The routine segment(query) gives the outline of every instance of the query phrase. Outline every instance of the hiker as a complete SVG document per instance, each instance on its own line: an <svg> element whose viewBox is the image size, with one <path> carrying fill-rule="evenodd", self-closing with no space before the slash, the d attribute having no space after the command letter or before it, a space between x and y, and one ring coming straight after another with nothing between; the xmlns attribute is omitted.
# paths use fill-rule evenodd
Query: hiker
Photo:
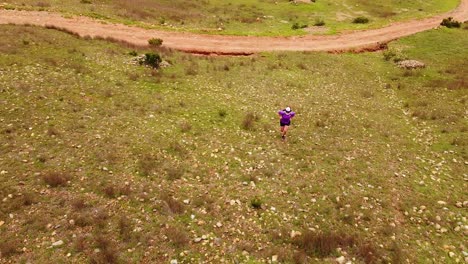
<svg viewBox="0 0 468 264"><path fill-rule="evenodd" d="M278 113L280 118L281 136L283 140L285 140L288 129L291 123L291 119L295 116L295 112L292 112L290 107L286 107L285 109L279 111Z"/></svg>

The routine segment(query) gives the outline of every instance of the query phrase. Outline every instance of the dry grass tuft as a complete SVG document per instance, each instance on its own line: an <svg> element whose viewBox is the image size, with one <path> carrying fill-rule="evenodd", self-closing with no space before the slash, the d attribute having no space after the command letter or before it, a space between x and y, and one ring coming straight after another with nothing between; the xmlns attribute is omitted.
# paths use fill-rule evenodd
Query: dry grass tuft
<svg viewBox="0 0 468 264"><path fill-rule="evenodd" d="M243 122L242 120L242 125L241 125L243 129L248 130L253 130L255 125L255 123L259 121L259 116L254 113L250 112L248 112L244 117Z"/></svg>
<svg viewBox="0 0 468 264"><path fill-rule="evenodd" d="M176 214L182 214L185 210L184 205L180 202L176 200L171 196L168 194L166 193L161 195L160 199L165 202L170 212Z"/></svg>
<svg viewBox="0 0 468 264"><path fill-rule="evenodd" d="M293 256L293 260L295 264L306 264L308 263L307 258L308 258L306 253L303 251L297 251Z"/></svg>
<svg viewBox="0 0 468 264"><path fill-rule="evenodd" d="M51 171L52 172L47 172L43 174L42 178L45 183L50 186L53 187L65 186L70 178L69 176L61 172Z"/></svg>
<svg viewBox="0 0 468 264"><path fill-rule="evenodd" d="M90 258L90 262L93 263L97 264L112 263L118 263L119 261L119 250L116 245L112 242L112 240L104 235L100 235L95 238L95 245L99 250L100 251L94 253Z"/></svg>
<svg viewBox="0 0 468 264"><path fill-rule="evenodd" d="M363 259L363 261L367 264L371 264L378 263L379 259L379 256L377 250L372 245L368 244L362 244L358 246L356 253L359 257Z"/></svg>
<svg viewBox="0 0 468 264"><path fill-rule="evenodd" d="M165 232L165 234L171 242L172 243L179 248L188 245L189 241L189 238L186 232L185 232L180 228L173 227L169 227Z"/></svg>
<svg viewBox="0 0 468 264"><path fill-rule="evenodd" d="M10 240L6 239L6 240L1 239L4 240L0 242L0 256L6 258L13 256L13 255L21 253L22 252L18 249L20 246L20 242L17 240Z"/></svg>
<svg viewBox="0 0 468 264"><path fill-rule="evenodd" d="M311 255L323 258L323 257L327 257L334 253L335 250L339 247L345 248L346 247L352 247L356 242L352 236L348 236L343 234L331 233L317 233L309 231L306 231L303 235L299 237L294 241L296 245L309 255Z"/></svg>
<svg viewBox="0 0 468 264"><path fill-rule="evenodd" d="M118 223L119 233L123 241L128 241L131 239L132 233L132 226L131 222L129 218L125 216L121 216L119 219Z"/></svg>
<svg viewBox="0 0 468 264"><path fill-rule="evenodd" d="M144 154L139 158L138 163L138 170L140 174L144 176L148 176L154 173L158 169L160 165L158 159L156 155L148 154Z"/></svg>
<svg viewBox="0 0 468 264"><path fill-rule="evenodd" d="M109 198L115 198L123 195L128 196L131 192L130 186L126 185L122 185L120 186L112 184L107 184L103 189L104 194Z"/></svg>
<svg viewBox="0 0 468 264"><path fill-rule="evenodd" d="M77 198L73 200L72 199L71 204L72 208L76 211L79 211L88 207L88 205L83 198Z"/></svg>
<svg viewBox="0 0 468 264"><path fill-rule="evenodd" d="M87 246L87 241L86 236L82 235L76 237L74 242L73 245L73 249L77 252L82 252L86 250Z"/></svg>

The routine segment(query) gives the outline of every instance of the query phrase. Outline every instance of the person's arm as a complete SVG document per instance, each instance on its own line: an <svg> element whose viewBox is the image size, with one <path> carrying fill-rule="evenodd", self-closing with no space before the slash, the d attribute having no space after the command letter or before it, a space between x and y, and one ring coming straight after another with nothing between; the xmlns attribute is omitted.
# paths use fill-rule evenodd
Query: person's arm
<svg viewBox="0 0 468 264"><path fill-rule="evenodd" d="M282 112L281 109L278 113L280 120L282 117Z"/></svg>

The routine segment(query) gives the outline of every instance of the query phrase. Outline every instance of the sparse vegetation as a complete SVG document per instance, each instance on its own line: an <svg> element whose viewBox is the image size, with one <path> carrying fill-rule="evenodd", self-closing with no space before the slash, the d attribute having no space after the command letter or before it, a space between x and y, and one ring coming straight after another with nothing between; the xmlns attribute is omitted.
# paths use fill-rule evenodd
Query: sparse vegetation
<svg viewBox="0 0 468 264"><path fill-rule="evenodd" d="M60 5L51 0L43 0L39 2L31 0L9 0L2 8L9 9L18 9L54 11L62 12L67 15L83 15L106 21L146 27L150 25L164 30L193 31L200 33L238 35L269 35L282 36L301 35L307 33L299 29L304 25L316 25L316 17L326 18L328 31L332 33L361 28L370 27L365 24L353 24L344 19L355 14L365 14L372 21L371 25L385 26L395 21L402 21L414 18L422 18L444 13L458 6L459 0L447 0L443 1L433 0L424 1L424 5L419 1L404 1L392 2L385 0L363 1L349 0L345 3L339 0L313 1L292 1L298 3L293 5L286 1L264 1L256 0L245 2L217 0L209 1L192 1L184 0L162 1L141 0L137 2L128 0L108 1L77 0L66 0L60 1ZM302 22L296 28L284 21Z"/></svg>
<svg viewBox="0 0 468 264"><path fill-rule="evenodd" d="M325 21L321 18L317 18L314 23L314 26L323 26L325 25Z"/></svg>
<svg viewBox="0 0 468 264"><path fill-rule="evenodd" d="M303 29L303 28L307 28L309 26L306 24L300 24L297 22L295 22L292 26L291 28L294 30Z"/></svg>
<svg viewBox="0 0 468 264"><path fill-rule="evenodd" d="M254 197L250 202L251 206L255 209L261 209L263 203L261 199L257 197Z"/></svg>
<svg viewBox="0 0 468 264"><path fill-rule="evenodd" d="M444 19L443 20L440 25L450 28L460 28L462 24L462 23L453 19L453 17L449 17Z"/></svg>
<svg viewBox="0 0 468 264"><path fill-rule="evenodd" d="M259 116L256 114L252 112L247 112L249 113L246 113L242 122L242 128L246 130L253 130L256 122L259 121Z"/></svg>
<svg viewBox="0 0 468 264"><path fill-rule="evenodd" d="M152 38L148 40L149 45L156 47L160 47L163 43L163 40L159 38Z"/></svg>
<svg viewBox="0 0 468 264"><path fill-rule="evenodd" d="M43 176L42 177L43 181L48 185L52 187L65 186L67 183L69 179L69 176L61 172L49 171L51 172L45 172Z"/></svg>
<svg viewBox="0 0 468 264"><path fill-rule="evenodd" d="M367 17L363 17L362 16L354 18L352 22L355 24L365 24L369 23L369 19Z"/></svg>
<svg viewBox="0 0 468 264"><path fill-rule="evenodd" d="M160 64L162 61L162 60L159 54L153 53L149 52L151 53L146 53L143 62L144 64L149 66L153 68L159 68Z"/></svg>
<svg viewBox="0 0 468 264"><path fill-rule="evenodd" d="M422 60L428 67L408 72L385 60L385 51L358 54L296 53L265 53L248 57L195 56L169 51L160 51L173 66L157 69L139 66L129 54L134 48L107 41L79 39L59 31L2 24L0 45L0 116L0 147L0 224L2 261L14 263L28 262L47 263L52 259L58 263L168 263L175 258L180 263L210 263L224 258L225 262L266 263L276 260L283 263L333 262L340 256L355 263L414 263L428 259L441 264L464 256L458 245L463 239L465 187L460 177L465 171L467 132L465 116L467 72L465 48L468 40L464 31L442 28L389 43L389 62L400 56ZM280 140L277 110L291 104L297 112L286 141ZM188 67L197 70L195 75L185 74ZM151 51L150 47L137 50L140 55ZM31 44L23 46L23 38ZM287 21L302 21L298 17Z"/></svg>

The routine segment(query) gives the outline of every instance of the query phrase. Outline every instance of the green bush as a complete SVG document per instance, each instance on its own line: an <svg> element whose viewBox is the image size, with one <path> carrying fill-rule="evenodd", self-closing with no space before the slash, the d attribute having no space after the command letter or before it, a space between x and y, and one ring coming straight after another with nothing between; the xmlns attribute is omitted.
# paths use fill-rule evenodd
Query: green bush
<svg viewBox="0 0 468 264"><path fill-rule="evenodd" d="M383 56L386 61L391 61L396 62L394 63L405 60L409 59L406 56L400 52L392 49L390 49L383 52Z"/></svg>
<svg viewBox="0 0 468 264"><path fill-rule="evenodd" d="M365 24L369 22L369 19L365 17L359 16L361 17L356 17L353 21L353 23L358 24Z"/></svg>
<svg viewBox="0 0 468 264"><path fill-rule="evenodd" d="M325 25L325 21L321 18L317 18L315 21L314 26L323 26Z"/></svg>
<svg viewBox="0 0 468 264"><path fill-rule="evenodd" d="M159 54L153 53L146 53L145 56L143 63L146 65L150 66L154 68L159 68L160 64L162 61L162 60Z"/></svg>
<svg viewBox="0 0 468 264"><path fill-rule="evenodd" d="M257 197L254 197L251 201L251 206L255 209L261 209L262 203L261 199Z"/></svg>
<svg viewBox="0 0 468 264"><path fill-rule="evenodd" d="M163 42L163 40L159 38L152 38L148 40L149 45L157 47L161 46Z"/></svg>
<svg viewBox="0 0 468 264"><path fill-rule="evenodd" d="M392 50L387 50L383 52L384 59L387 61L391 60L392 58L396 56L396 53Z"/></svg>
<svg viewBox="0 0 468 264"><path fill-rule="evenodd" d="M302 25L297 22L295 22L292 26L291 28L294 30L300 29L308 27L308 26L309 25L305 24Z"/></svg>
<svg viewBox="0 0 468 264"><path fill-rule="evenodd" d="M139 54L135 51L132 51L128 53L128 54L132 56L136 56Z"/></svg>
<svg viewBox="0 0 468 264"><path fill-rule="evenodd" d="M452 19L454 18L450 17L443 19L443 20L440 25L450 28L460 28L462 23L458 21Z"/></svg>

